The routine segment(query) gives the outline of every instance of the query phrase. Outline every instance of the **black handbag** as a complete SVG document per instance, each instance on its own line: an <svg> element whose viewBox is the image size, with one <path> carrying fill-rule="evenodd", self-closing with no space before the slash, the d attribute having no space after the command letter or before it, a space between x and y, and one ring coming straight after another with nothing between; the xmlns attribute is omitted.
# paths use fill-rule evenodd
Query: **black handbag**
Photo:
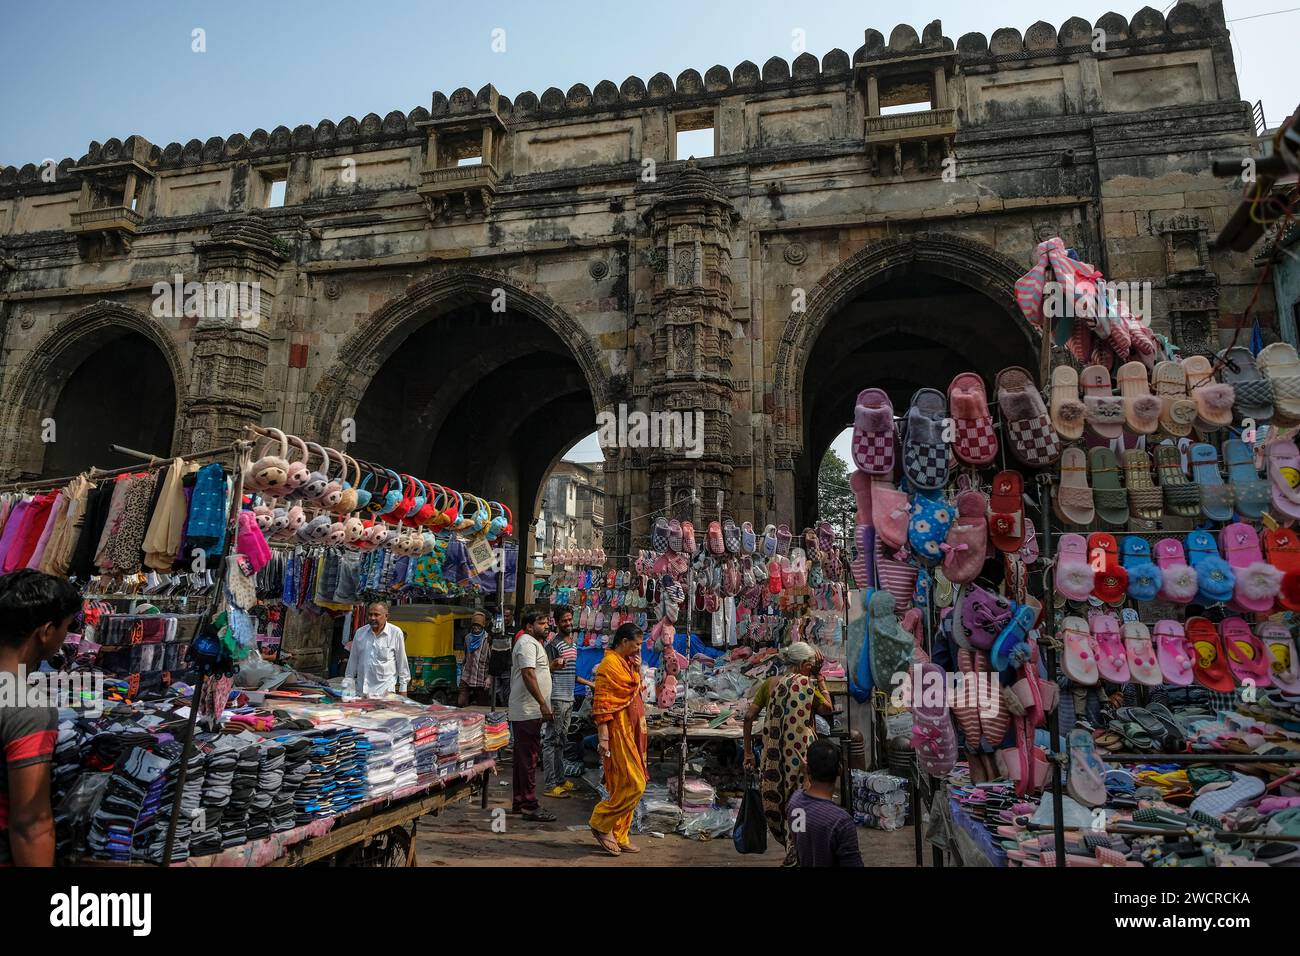
<svg viewBox="0 0 1300 956"><path fill-rule="evenodd" d="M738 853L743 854L763 854L767 848L768 832L761 793L755 782L751 779L746 788L733 830L733 842Z"/></svg>

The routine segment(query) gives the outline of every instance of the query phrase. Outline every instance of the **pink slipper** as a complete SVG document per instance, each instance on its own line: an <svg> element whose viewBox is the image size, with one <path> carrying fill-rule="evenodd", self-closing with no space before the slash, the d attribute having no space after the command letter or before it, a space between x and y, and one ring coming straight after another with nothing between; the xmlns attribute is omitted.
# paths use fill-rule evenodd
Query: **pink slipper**
<svg viewBox="0 0 1300 956"><path fill-rule="evenodd" d="M1300 520L1300 451L1294 441L1280 441L1271 443L1266 446L1267 460L1267 470L1272 486L1272 505L1285 519Z"/></svg>
<svg viewBox="0 0 1300 956"><path fill-rule="evenodd" d="M1095 571L1089 561L1086 539L1077 534L1065 534L1060 538L1056 562L1055 579L1057 591L1069 600L1086 601L1093 591Z"/></svg>
<svg viewBox="0 0 1300 956"><path fill-rule="evenodd" d="M950 527L945 542L940 546L944 551L943 567L944 575L954 584L966 583L975 579L981 571L986 557L988 544L987 512L988 506L987 498L982 492L970 490L959 494L957 498L957 518Z"/></svg>
<svg viewBox="0 0 1300 956"><path fill-rule="evenodd" d="M981 715L981 723L985 739L990 746L997 747L1006 736L1007 732L1010 728L1011 716L1010 710L1001 704L1000 698L994 715L990 716ZM989 674L989 678L995 688L999 686L997 672L992 669L987 656L983 651L975 650L974 655L975 666L977 671Z"/></svg>
<svg viewBox="0 0 1300 956"><path fill-rule="evenodd" d="M887 394L879 388L868 388L859 393L855 406L853 441L851 451L854 464L869 475L892 477L895 463L895 436L893 410Z"/></svg>
<svg viewBox="0 0 1300 956"><path fill-rule="evenodd" d="M1097 663L1102 679L1112 683L1124 683L1130 681L1130 665L1125 646L1121 638L1118 620L1111 613L1091 614L1090 621L1091 632L1098 652Z"/></svg>
<svg viewBox="0 0 1300 956"><path fill-rule="evenodd" d="M669 523L669 549L674 552L680 552L683 547L683 526L679 519L674 518Z"/></svg>
<svg viewBox="0 0 1300 956"><path fill-rule="evenodd" d="M694 555L697 550L697 544L695 538L693 524L689 521L681 521L682 541L682 551L687 554Z"/></svg>
<svg viewBox="0 0 1300 956"><path fill-rule="evenodd" d="M1159 426L1159 419L1163 404L1161 399L1154 396L1148 382L1147 370L1143 362L1133 361L1125 364L1118 369L1117 377L1120 393L1124 401L1127 427L1136 434L1153 434Z"/></svg>
<svg viewBox="0 0 1300 956"><path fill-rule="evenodd" d="M772 594L779 594L782 589L782 585L781 564L775 557L767 563L768 577L768 591Z"/></svg>
<svg viewBox="0 0 1300 956"><path fill-rule="evenodd" d="M1266 622L1258 626L1257 633L1269 654L1269 660L1273 683L1288 695L1300 695L1300 658L1297 654L1296 644L1287 625L1277 622Z"/></svg>
<svg viewBox="0 0 1300 956"><path fill-rule="evenodd" d="M724 554L726 550L723 536L722 527L719 521L714 520L709 523L707 535L707 543L710 552L716 556Z"/></svg>
<svg viewBox="0 0 1300 956"><path fill-rule="evenodd" d="M1020 367L1010 367L999 373L996 383L998 400L1012 451L1018 460L1031 467L1043 467L1056 461L1061 451L1061 440L1052 424L1050 416L1035 383L1027 371Z"/></svg>
<svg viewBox="0 0 1300 956"><path fill-rule="evenodd" d="M1182 624L1172 619L1162 619L1155 624L1155 638L1160 669L1165 682L1179 686L1189 686L1194 678L1192 659L1193 651L1186 639Z"/></svg>
<svg viewBox="0 0 1300 956"><path fill-rule="evenodd" d="M1155 559L1162 573L1162 586L1157 599L1168 602L1186 604L1195 598L1199 587L1196 571L1188 565L1182 543L1173 537L1159 540L1155 547Z"/></svg>
<svg viewBox="0 0 1300 956"><path fill-rule="evenodd" d="M950 410L955 426L954 452L961 461L967 464L980 466L992 463L997 456L999 446L989 409L983 380L976 374L968 372L960 374L954 378L948 389L948 398Z"/></svg>
<svg viewBox="0 0 1300 956"><path fill-rule="evenodd" d="M1040 556L1040 549L1033 520L1026 516L1024 520L1025 530L1025 539L1019 551L1017 552L1026 565L1032 565L1037 562Z"/></svg>
<svg viewBox="0 0 1300 956"><path fill-rule="evenodd" d="M1077 616L1070 616L1062 620L1061 631L1064 644L1063 669L1068 677L1076 683L1089 686L1097 684L1099 677L1097 645L1089 629L1087 621Z"/></svg>
<svg viewBox="0 0 1300 956"><path fill-rule="evenodd" d="M1226 560L1235 573L1235 584L1232 604L1243 610L1258 613L1264 613L1272 610L1284 573L1264 560L1257 532L1251 525L1238 522L1224 527L1221 534L1222 549Z"/></svg>
<svg viewBox="0 0 1300 956"><path fill-rule="evenodd" d="M954 716L964 738L965 747L968 751L976 749L983 733L978 702L974 699L975 695L963 693L957 695L953 708ZM957 651L957 669L962 678L962 687L976 687L974 655L972 650L960 647Z"/></svg>
<svg viewBox="0 0 1300 956"><path fill-rule="evenodd" d="M1252 680L1257 688L1272 687L1272 656L1243 619L1231 616L1220 623L1220 634L1230 670L1239 684L1246 685L1247 680Z"/></svg>
<svg viewBox="0 0 1300 956"><path fill-rule="evenodd" d="M1233 407L1235 391L1232 385L1214 382L1213 366L1205 355L1193 355L1183 359L1182 364L1187 376L1189 394L1196 403L1199 422L1206 426L1202 431L1207 431L1231 425L1233 421Z"/></svg>
<svg viewBox="0 0 1300 956"><path fill-rule="evenodd" d="M876 479L872 481L870 493L871 503L871 514L878 537L886 545L895 550L901 549L906 544L910 512L910 505L907 494L899 490L887 479Z"/></svg>
<svg viewBox="0 0 1300 956"><path fill-rule="evenodd" d="M1159 686L1163 681L1162 674L1147 626L1140 622L1128 622L1123 625L1123 642L1127 655L1128 668L1134 681L1147 686Z"/></svg>

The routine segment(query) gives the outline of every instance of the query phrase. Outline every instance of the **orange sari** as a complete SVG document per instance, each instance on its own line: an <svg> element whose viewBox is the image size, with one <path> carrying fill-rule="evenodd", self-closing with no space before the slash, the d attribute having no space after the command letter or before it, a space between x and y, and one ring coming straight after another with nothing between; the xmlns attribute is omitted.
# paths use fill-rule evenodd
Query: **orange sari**
<svg viewBox="0 0 1300 956"><path fill-rule="evenodd" d="M596 805L590 819L590 826L599 833L611 834L620 845L627 845L634 812L645 789L647 777L646 762L647 730L639 669L626 658L607 650L596 672L593 702L593 717L597 725L608 724L610 756L604 761L604 784L609 796Z"/></svg>

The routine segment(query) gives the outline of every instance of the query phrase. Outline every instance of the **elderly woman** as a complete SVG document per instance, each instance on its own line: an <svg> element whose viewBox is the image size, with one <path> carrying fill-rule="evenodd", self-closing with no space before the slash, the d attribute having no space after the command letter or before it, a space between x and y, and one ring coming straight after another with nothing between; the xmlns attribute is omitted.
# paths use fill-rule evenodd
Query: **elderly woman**
<svg viewBox="0 0 1300 956"><path fill-rule="evenodd" d="M592 715L597 727L598 751L604 766L604 785L609 796L594 807L589 823L592 832L602 849L613 856L640 851L628 840L633 816L645 789L647 779L646 750L648 737L642 691L640 657L643 634L634 624L624 623L613 635L595 674Z"/></svg>
<svg viewBox="0 0 1300 956"><path fill-rule="evenodd" d="M781 652L788 668L785 674L771 676L758 687L743 721L743 739L746 769L754 770L755 762L751 741L753 723L761 711L767 709L763 728L760 786L768 828L775 839L787 848L785 865L794 865L794 842L786 839L786 803L803 783L807 760L807 749L816 737L814 714L830 715L833 710L824 679L819 676L824 658L807 642L794 642Z"/></svg>

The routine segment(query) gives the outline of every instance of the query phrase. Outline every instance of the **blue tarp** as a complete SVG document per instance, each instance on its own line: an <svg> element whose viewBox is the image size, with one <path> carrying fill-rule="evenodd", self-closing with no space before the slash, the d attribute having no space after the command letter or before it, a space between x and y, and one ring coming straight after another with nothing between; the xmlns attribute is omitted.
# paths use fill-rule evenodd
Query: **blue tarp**
<svg viewBox="0 0 1300 956"><path fill-rule="evenodd" d="M715 648L701 640L698 634L689 634L689 644L690 652L688 653L688 635L684 633L676 633L674 639L674 649L689 658L701 654L716 659L726 654L726 648ZM591 680L595 668L603 656L604 648L598 647L580 647L577 651L576 674L580 677ZM645 666L655 668L660 666L662 656L659 652L650 650L648 646L642 645L642 661ZM579 684L575 691L581 696L587 689Z"/></svg>

